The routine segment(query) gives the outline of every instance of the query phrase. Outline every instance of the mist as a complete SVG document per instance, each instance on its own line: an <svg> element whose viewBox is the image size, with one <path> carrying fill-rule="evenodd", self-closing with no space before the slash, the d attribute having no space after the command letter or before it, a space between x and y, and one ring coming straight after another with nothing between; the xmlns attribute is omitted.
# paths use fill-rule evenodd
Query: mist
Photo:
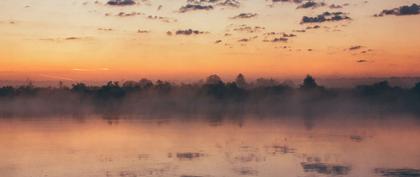
<svg viewBox="0 0 420 177"><path fill-rule="evenodd" d="M318 84L314 77L308 75L300 84L296 84L292 81L288 80L281 82L273 79L261 78L252 81L248 81L243 74L239 74L234 81L224 82L218 75L212 75L203 80L191 83L172 83L168 81L142 79L138 81L126 81L122 83L111 81L103 85L88 85L84 83L76 83L68 87L61 83L56 87L45 87L35 86L30 83L19 86L6 86L0 87L0 117L10 117L55 116L59 115L72 116L83 116L91 114L100 114L108 116L131 115L143 115L172 117L187 116L232 117L240 117L246 115L253 115L259 117L272 116L302 116L309 117L333 114L385 114L389 115L398 114L420 115L420 81L412 87L404 87L392 86L386 80L371 84L359 85L349 88L330 88Z"/></svg>

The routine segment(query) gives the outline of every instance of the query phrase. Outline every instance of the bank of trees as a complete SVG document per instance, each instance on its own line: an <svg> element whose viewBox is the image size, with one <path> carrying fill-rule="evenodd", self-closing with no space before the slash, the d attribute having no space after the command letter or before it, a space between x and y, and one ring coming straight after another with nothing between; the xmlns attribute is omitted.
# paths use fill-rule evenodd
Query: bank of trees
<svg viewBox="0 0 420 177"><path fill-rule="evenodd" d="M394 113L404 112L416 114L420 113L420 82L412 88L403 88L390 86L388 82L384 81L370 85L362 85L347 89L338 89L321 87L312 76L308 75L303 81L301 85L294 85L291 81L279 82L273 79L267 79L261 78L251 82L247 81L244 75L239 74L233 82L224 82L218 75L211 75L203 81L189 84L177 84L159 80L154 82L147 79L142 79L138 81L128 81L121 83L111 81L101 86L91 86L84 83L76 83L69 87L63 86L61 83L59 87L37 87L31 84L16 87L6 86L0 88L0 115L6 116L11 115L76 114L103 113L132 114L206 114L210 113L225 114L298 114L308 110L315 113L343 112L348 113L362 113L376 111Z"/></svg>

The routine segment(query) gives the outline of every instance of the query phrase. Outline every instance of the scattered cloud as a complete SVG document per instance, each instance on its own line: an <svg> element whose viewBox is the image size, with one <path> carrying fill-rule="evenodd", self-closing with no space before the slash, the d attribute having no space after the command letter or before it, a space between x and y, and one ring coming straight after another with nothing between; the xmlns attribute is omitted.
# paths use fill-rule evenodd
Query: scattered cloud
<svg viewBox="0 0 420 177"><path fill-rule="evenodd" d="M136 4L135 1L131 0L110 0L106 3L109 5L114 6L123 6L132 5Z"/></svg>
<svg viewBox="0 0 420 177"><path fill-rule="evenodd" d="M258 38L258 36L252 36L254 37L246 38L242 38L237 41L243 43L245 42L249 42L253 40Z"/></svg>
<svg viewBox="0 0 420 177"><path fill-rule="evenodd" d="M239 32L243 32L252 33L259 32L266 29L264 28L266 27L256 26L240 25L240 26L233 28L233 31Z"/></svg>
<svg viewBox="0 0 420 177"><path fill-rule="evenodd" d="M42 38L38 40L47 41L57 42L68 41L78 41L89 40L93 38L87 37L79 37L69 36L71 37L57 38Z"/></svg>
<svg viewBox="0 0 420 177"><path fill-rule="evenodd" d="M303 3L297 7L298 9L301 8L315 8L327 5L323 2L317 2L310 0L312 1L308 1Z"/></svg>
<svg viewBox="0 0 420 177"><path fill-rule="evenodd" d="M352 19L345 14L346 13L340 12L325 12L317 16L313 17L304 16L301 21L302 25L304 23L320 23L330 21L337 21L348 20Z"/></svg>
<svg viewBox="0 0 420 177"><path fill-rule="evenodd" d="M281 42L287 42L288 40L288 38L284 37L278 37L280 38L276 38L269 40L265 39L267 40L263 40L263 42L274 42L272 43Z"/></svg>
<svg viewBox="0 0 420 177"><path fill-rule="evenodd" d="M398 16L409 15L415 15L420 14L420 6L416 4L412 4L411 6L409 5L400 6L400 7L392 9L386 9L384 10L380 13L379 14L375 14L374 16L379 17L386 15L394 15Z"/></svg>
<svg viewBox="0 0 420 177"><path fill-rule="evenodd" d="M248 42L252 39L246 38L241 38L243 39L239 39L238 42Z"/></svg>
<svg viewBox="0 0 420 177"><path fill-rule="evenodd" d="M116 16L121 17L128 17L137 16L144 15L143 13L139 12L128 12L130 13L124 12L118 12L120 13L116 14ZM106 16L109 16L110 14L107 15L106 13Z"/></svg>
<svg viewBox="0 0 420 177"><path fill-rule="evenodd" d="M298 35L296 35L292 33L289 33L291 34L280 32L282 33L274 32L270 32L262 34L265 36L278 36L286 38L296 37Z"/></svg>
<svg viewBox="0 0 420 177"><path fill-rule="evenodd" d="M363 48L363 46L357 45L356 46L352 46L348 49L351 51L355 50L359 50L359 49Z"/></svg>
<svg viewBox="0 0 420 177"><path fill-rule="evenodd" d="M84 38L76 37L66 37L68 38L64 38L64 40L80 40Z"/></svg>
<svg viewBox="0 0 420 177"><path fill-rule="evenodd" d="M113 29L111 28L97 28L97 30L102 31L113 31Z"/></svg>
<svg viewBox="0 0 420 177"><path fill-rule="evenodd" d="M192 4L188 4L186 5L181 7L179 10L180 13L183 13L191 11L204 10L212 10L213 8L213 6L212 5L208 5Z"/></svg>
<svg viewBox="0 0 420 177"><path fill-rule="evenodd" d="M343 8L343 6L338 4L332 4L328 7L331 9L338 9Z"/></svg>
<svg viewBox="0 0 420 177"><path fill-rule="evenodd" d="M235 16L231 17L231 19L245 19L252 18L257 16L257 13L241 13Z"/></svg>
<svg viewBox="0 0 420 177"><path fill-rule="evenodd" d="M160 16L149 15L145 18L153 20L159 20L163 22L168 23L177 22L177 19L173 18Z"/></svg>
<svg viewBox="0 0 420 177"><path fill-rule="evenodd" d="M272 0L273 3L282 2L288 2L297 3L301 3L304 1L302 0Z"/></svg>
<svg viewBox="0 0 420 177"><path fill-rule="evenodd" d="M321 28L321 26L317 25L313 25L315 26L308 26L305 28L306 30L317 29Z"/></svg>
<svg viewBox="0 0 420 177"><path fill-rule="evenodd" d="M226 0L218 4L217 5L221 6L232 7L236 8L240 7L240 2L236 0Z"/></svg>
<svg viewBox="0 0 420 177"><path fill-rule="evenodd" d="M166 34L170 36L174 34L177 35L187 35L185 36L194 35L205 34L209 32L207 32L196 30L190 29L186 29L184 30L177 30L174 32L168 31Z"/></svg>
<svg viewBox="0 0 420 177"><path fill-rule="evenodd" d="M150 33L150 30L144 30L140 29L136 31L138 32L136 33L141 33L142 34L146 33Z"/></svg>

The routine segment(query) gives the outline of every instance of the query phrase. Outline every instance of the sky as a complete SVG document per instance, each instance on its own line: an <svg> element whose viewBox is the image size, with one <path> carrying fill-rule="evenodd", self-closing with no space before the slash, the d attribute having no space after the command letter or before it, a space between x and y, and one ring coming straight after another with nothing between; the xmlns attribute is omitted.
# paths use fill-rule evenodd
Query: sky
<svg viewBox="0 0 420 177"><path fill-rule="evenodd" d="M420 0L299 0L223 0L134 0L122 0L118 3L110 3L106 0L0 0L0 80L63 80L67 81L90 80L137 80L141 78L162 79L180 81L199 79L211 74L216 74L228 79L242 73L250 78L264 77L281 78L298 78L310 74L319 77L371 77L408 76L412 77L420 75L420 10L413 8L408 12L399 9L405 5L420 4ZM389 13L381 13L387 9Z"/></svg>

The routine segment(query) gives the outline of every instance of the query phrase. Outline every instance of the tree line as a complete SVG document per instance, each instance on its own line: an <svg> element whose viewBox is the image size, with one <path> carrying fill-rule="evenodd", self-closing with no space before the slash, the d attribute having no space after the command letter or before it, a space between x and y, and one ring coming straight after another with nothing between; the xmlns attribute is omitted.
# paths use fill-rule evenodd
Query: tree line
<svg viewBox="0 0 420 177"><path fill-rule="evenodd" d="M69 87L61 84L57 87L37 87L30 83L19 87L5 86L0 88L0 116L23 115L86 114L158 114L166 115L183 114L187 115L194 114L224 114L235 115L252 114L265 115L304 114L308 112L312 114L341 113L367 113L371 112L420 114L420 82L411 88L392 87L387 81L383 81L369 85L359 85L352 88L327 88L319 85L313 77L308 75L298 87L289 82L280 83L273 79L258 79L249 83L243 74L239 74L233 82L224 82L218 75L210 75L203 81L187 84L182 83L178 84L159 80L154 82L147 79L142 79L138 81L128 81L121 83L112 81L100 86L90 86L84 83L76 83Z"/></svg>

